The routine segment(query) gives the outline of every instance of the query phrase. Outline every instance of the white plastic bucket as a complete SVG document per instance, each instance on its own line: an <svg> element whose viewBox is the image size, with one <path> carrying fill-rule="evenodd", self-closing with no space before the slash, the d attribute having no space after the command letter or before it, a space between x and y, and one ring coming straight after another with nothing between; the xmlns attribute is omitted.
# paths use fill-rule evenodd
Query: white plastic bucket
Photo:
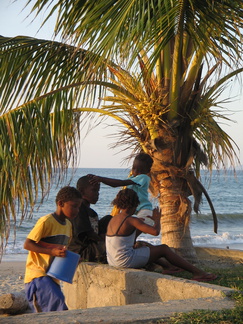
<svg viewBox="0 0 243 324"><path fill-rule="evenodd" d="M66 256L64 257L55 257L51 264L51 265L47 273L47 275L66 282L71 283L72 283L73 277L77 267L80 256L79 254L70 251L66 251Z"/></svg>

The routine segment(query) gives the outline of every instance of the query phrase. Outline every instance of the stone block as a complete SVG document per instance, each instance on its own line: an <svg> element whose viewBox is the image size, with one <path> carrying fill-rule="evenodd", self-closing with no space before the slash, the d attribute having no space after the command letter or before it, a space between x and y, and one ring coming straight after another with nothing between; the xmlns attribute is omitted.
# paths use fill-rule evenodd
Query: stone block
<svg viewBox="0 0 243 324"><path fill-rule="evenodd" d="M115 268L108 265L86 262L79 264L75 274L74 279L72 284L64 283L63 288L67 305L69 309L80 309L97 307L118 306L133 304L144 303L166 302L172 300L180 300L214 297L220 298L226 295L230 295L234 290L229 288L205 283L201 283L194 281L142 270L133 269Z"/></svg>

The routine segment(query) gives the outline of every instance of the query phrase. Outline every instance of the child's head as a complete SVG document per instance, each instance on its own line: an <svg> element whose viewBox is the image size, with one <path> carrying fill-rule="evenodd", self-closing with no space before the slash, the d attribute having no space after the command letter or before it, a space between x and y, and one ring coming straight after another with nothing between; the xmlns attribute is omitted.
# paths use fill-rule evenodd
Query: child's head
<svg viewBox="0 0 243 324"><path fill-rule="evenodd" d="M120 190L115 198L112 203L114 205L119 209L125 209L129 210L136 209L139 203L139 199L137 194L134 190L126 188L127 189L124 189Z"/></svg>
<svg viewBox="0 0 243 324"><path fill-rule="evenodd" d="M79 208L81 204L81 197L82 199L80 192L74 187L69 186L65 186L58 192L56 198L56 202L58 214L62 214L68 218L72 218L76 217L79 211Z"/></svg>
<svg viewBox="0 0 243 324"><path fill-rule="evenodd" d="M93 184L90 183L90 179L88 176L84 176L80 178L79 179L77 182L77 188L80 193L81 193L82 199L86 200L88 203L92 204L96 204L97 200L98 202L99 196L100 185L99 183Z"/></svg>
<svg viewBox="0 0 243 324"><path fill-rule="evenodd" d="M140 174L147 174L151 171L152 163L153 165L153 160L149 154L143 153L139 153L135 158L133 163L132 172L133 176L136 176Z"/></svg>

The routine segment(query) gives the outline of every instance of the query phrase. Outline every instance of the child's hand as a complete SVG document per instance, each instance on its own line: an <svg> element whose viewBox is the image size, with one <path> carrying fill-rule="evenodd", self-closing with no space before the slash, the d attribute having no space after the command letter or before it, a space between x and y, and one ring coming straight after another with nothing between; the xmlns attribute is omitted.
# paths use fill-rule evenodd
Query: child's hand
<svg viewBox="0 0 243 324"><path fill-rule="evenodd" d="M153 214L151 218L152 219L155 221L159 221L161 217L161 211L159 207L157 207L153 209Z"/></svg>
<svg viewBox="0 0 243 324"><path fill-rule="evenodd" d="M65 247L55 247L57 248L53 248L51 251L51 255L54 256L60 257L64 257L66 256L66 252L67 248Z"/></svg>
<svg viewBox="0 0 243 324"><path fill-rule="evenodd" d="M90 178L89 179L90 184L94 185L95 184L99 183L100 181L100 177L92 174L90 174L86 175Z"/></svg>

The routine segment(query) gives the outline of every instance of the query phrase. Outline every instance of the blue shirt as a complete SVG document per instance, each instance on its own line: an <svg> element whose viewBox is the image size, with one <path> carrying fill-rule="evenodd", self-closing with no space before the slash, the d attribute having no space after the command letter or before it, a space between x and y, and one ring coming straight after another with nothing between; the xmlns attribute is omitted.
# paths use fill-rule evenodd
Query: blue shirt
<svg viewBox="0 0 243 324"><path fill-rule="evenodd" d="M149 185L151 180L149 176L145 174L138 174L140 175L128 177L132 181L137 184L132 185L128 185L127 188L132 189L137 193L138 197L140 202L137 208L136 212L140 211L141 209L145 209L152 210L152 203L149 201L148 192Z"/></svg>

